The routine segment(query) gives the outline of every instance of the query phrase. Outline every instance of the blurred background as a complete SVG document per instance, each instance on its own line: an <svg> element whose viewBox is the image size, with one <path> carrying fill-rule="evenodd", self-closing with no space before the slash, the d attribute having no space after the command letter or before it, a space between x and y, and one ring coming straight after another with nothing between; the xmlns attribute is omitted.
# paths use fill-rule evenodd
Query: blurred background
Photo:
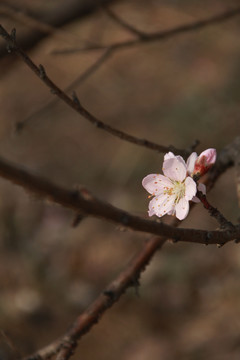
<svg viewBox="0 0 240 360"><path fill-rule="evenodd" d="M86 218L75 228L71 227L74 216L72 212L38 198L1 179L0 184L0 359L15 360L18 354L27 355L62 335L75 318L86 308L121 270L146 239L146 235L123 230L109 223L92 218ZM240 15L231 20L171 38L117 51L103 63L99 69L83 82L75 84L74 88L82 104L94 115L112 126L139 137L162 144L185 148L199 139L198 153L210 146L220 150L239 135L240 87L240 55L239 26ZM81 341L73 359L109 360L165 360L240 359L240 251L238 245L230 243L220 249L215 246L207 246L168 242L155 257L142 276L138 297L132 288L122 298ZM69 188L84 185L99 198L138 215L147 216L148 198L141 184L142 178L150 173L161 172L163 155L122 141L94 127L57 99L25 65L12 54L7 54L4 42L0 39L0 155L31 171ZM66 88L98 60L104 51L91 51L56 54L56 50L84 47L90 44L108 44L135 38L108 16L100 5L105 2L120 17L137 28L148 33L172 28L181 24L193 22L239 6L239 1L183 0L56 1L7 0L0 3L0 21L8 31L16 27L18 39L37 64L43 64L49 76L62 88ZM220 178L208 198L231 222L236 222L239 216L233 168ZM180 226L214 230L218 225L199 204Z"/></svg>

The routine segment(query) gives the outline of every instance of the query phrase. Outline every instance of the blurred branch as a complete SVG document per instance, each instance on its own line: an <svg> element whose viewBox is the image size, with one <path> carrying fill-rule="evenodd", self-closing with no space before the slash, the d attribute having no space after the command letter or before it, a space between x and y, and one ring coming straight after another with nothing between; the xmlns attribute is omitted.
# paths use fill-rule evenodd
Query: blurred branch
<svg viewBox="0 0 240 360"><path fill-rule="evenodd" d="M70 33L62 29L57 28L54 26L34 17L26 13L21 9L16 9L8 4L0 4L0 13L6 15L11 18L16 22L16 21L30 28L43 34L50 35L54 34L56 37L65 42L74 42L75 44L80 41L78 36ZM93 46L93 43L87 40L80 40L84 43Z"/></svg>
<svg viewBox="0 0 240 360"><path fill-rule="evenodd" d="M61 205L81 214L101 218L114 223L133 230L153 234L159 236L164 236L177 241L181 241L206 244L224 244L229 241L240 238L240 226L234 226L232 230L216 231L210 231L180 228L178 229L160 222L145 219L131 214L108 203L102 201L96 198L86 189L81 189L73 191L59 186L39 176L22 169L15 165L11 164L3 159L0 159L0 176L34 193L42 198L46 198Z"/></svg>
<svg viewBox="0 0 240 360"><path fill-rule="evenodd" d="M233 142L228 145L223 149L221 150L220 157L219 155L217 161L214 166L214 167L211 172L208 173L207 176L206 182L208 186L208 188L212 188L212 187L219 177L230 167L234 165L236 166L238 163L239 156L238 155L240 151L240 135L233 140Z"/></svg>
<svg viewBox="0 0 240 360"><path fill-rule="evenodd" d="M230 230L234 228L233 224L224 217L219 210L211 205L204 194L200 191L197 191L197 195L196 195L200 200L205 208L207 209L211 216L215 218L218 222L220 225L221 229L230 229Z"/></svg>
<svg viewBox="0 0 240 360"><path fill-rule="evenodd" d="M99 296L75 321L74 323L63 337L36 352L29 357L24 358L24 360L46 360L57 354L57 360L68 360L74 352L81 337L91 330L92 327L98 322L100 317L125 293L128 287L133 286L138 286L141 273L143 272L154 254L164 243L167 238L154 237L145 243L140 251L135 256L125 269ZM232 148L236 148L237 138L232 145L228 145L219 155L217 165L220 164L224 165L222 171L233 165L233 161L231 158ZM216 175L213 167L212 180L208 187L212 187L214 183L220 175L219 167L217 166L218 171ZM172 226L177 226L180 222L175 219L172 222ZM205 178L207 183L209 180L210 176L208 174Z"/></svg>
<svg viewBox="0 0 240 360"><path fill-rule="evenodd" d="M154 143L149 141L145 139L141 139L119 130L108 125L98 119L93 115L85 108L84 108L74 93L74 98L71 98L63 91L48 77L44 68L42 65L37 66L16 42L16 32L15 28L10 35L0 24L0 34L7 43L7 48L8 52L13 52L17 54L25 63L40 79L46 86L50 88L51 92L57 96L69 106L90 122L96 127L105 131L122 140L160 152L165 152L171 151L183 156L187 156L191 153L192 149L185 149L187 150L178 149L173 146L165 146Z"/></svg>
<svg viewBox="0 0 240 360"><path fill-rule="evenodd" d="M143 39L147 37L149 35L145 33L138 30L134 27L131 25L127 23L121 18L117 15L107 6L103 6L103 9L104 11L112 20L125 29L129 32L141 39Z"/></svg>
<svg viewBox="0 0 240 360"><path fill-rule="evenodd" d="M17 7L15 3L14 7L10 5L8 1L1 0L1 6L5 6L5 12L7 7L13 11L18 12L27 12L27 16L33 20L36 20L35 25L35 29L30 31L22 31L20 37L19 41L24 49L30 48L34 46L51 32L50 29L62 26L74 20L87 15L92 12L96 11L99 6L115 1L113 0L67 0L69 1L61 0L55 1L55 5L51 6L43 7L37 6L37 11L34 11L34 2L29 2L28 8L23 6ZM6 54L4 46L0 46L0 57ZM27 25L30 25L29 21ZM38 26L36 27L37 23L38 21ZM47 32L47 26L49 27Z"/></svg>
<svg viewBox="0 0 240 360"><path fill-rule="evenodd" d="M54 355L58 354L57 358L58 360L62 359L67 360L73 353L77 345L78 340L84 335L91 330L91 329L99 320L102 315L125 293L128 288L132 286L134 287L139 285L140 275L145 269L155 252L162 247L166 239L159 237L153 237L144 243L142 248L127 265L123 271L109 285L98 297L75 321L65 335L61 338L30 356L25 358L24 360L43 360L51 358Z"/></svg>
<svg viewBox="0 0 240 360"><path fill-rule="evenodd" d="M116 43L109 45L103 45L84 47L86 48L58 49L51 52L54 54L66 54L84 51L89 50L97 50L106 49L110 47L114 51L126 48L145 44L150 42L161 41L166 40L175 36L190 32L199 30L209 26L224 22L233 18L240 15L240 7L236 8L211 17L188 24L181 25L177 27L167 30L157 32L149 34L144 34L144 36L140 36L136 39Z"/></svg>
<svg viewBox="0 0 240 360"><path fill-rule="evenodd" d="M112 53L111 49L106 49L103 53L96 61L73 81L64 91L66 93L70 91L73 91L74 88L78 86L85 81L96 72L99 68L112 54ZM31 122L34 117L42 114L46 111L50 109L58 102L58 98L54 98L54 99L50 101L44 106L39 109L25 119L26 120L16 122L15 127L16 131L19 132L23 130L27 125L27 124Z"/></svg>

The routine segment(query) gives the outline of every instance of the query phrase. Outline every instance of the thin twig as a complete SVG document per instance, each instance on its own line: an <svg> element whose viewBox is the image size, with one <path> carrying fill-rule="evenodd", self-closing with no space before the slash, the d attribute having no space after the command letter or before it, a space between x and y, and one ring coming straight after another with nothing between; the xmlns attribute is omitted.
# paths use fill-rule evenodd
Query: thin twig
<svg viewBox="0 0 240 360"><path fill-rule="evenodd" d="M133 26L129 24L124 20L117 15L107 6L103 6L103 9L106 14L115 22L125 29L129 32L141 39L148 37L148 34L145 33L137 29Z"/></svg>
<svg viewBox="0 0 240 360"><path fill-rule="evenodd" d="M139 283L140 276L148 264L155 252L162 247L166 239L158 237L155 237L145 242L142 248L127 265L123 271L107 287L97 298L75 321L71 327L63 337L30 356L25 358L24 360L39 360L48 359L59 352L57 359L63 359L67 360L75 349L77 345L77 341L93 327L99 320L102 315L126 292L127 288L134 286Z"/></svg>
<svg viewBox="0 0 240 360"><path fill-rule="evenodd" d="M228 229L232 230L234 227L234 225L224 217L222 213L216 208L211 205L204 194L200 191L197 191L197 195L196 195L200 200L205 208L207 209L211 216L215 218L218 222L220 225L221 229Z"/></svg>
<svg viewBox="0 0 240 360"><path fill-rule="evenodd" d="M16 42L16 31L17 30L13 29L10 35L0 24L0 36L3 37L7 44L7 48L8 52L13 52L17 54L25 63L41 80L51 91L55 95L63 101L82 116L96 127L105 131L120 139L134 144L140 146L159 152L165 153L171 151L178 154L186 157L189 153L188 150L177 149L173 146L165 146L157 144L145 139L141 139L119 130L110 126L97 118L93 115L85 108L82 105L79 100L76 103L76 95L73 100L51 80L46 73L45 68L41 65L37 66Z"/></svg>
<svg viewBox="0 0 240 360"><path fill-rule="evenodd" d="M103 53L96 61L73 81L69 86L64 89L64 92L67 93L74 90L74 89L85 81L91 76L99 69L102 64L104 64L107 59L109 59L112 54L112 53L111 49L106 49ZM45 105L26 118L22 121L19 121L15 123L15 131L20 132L25 129L25 128L32 120L34 117L44 114L46 110L47 111L51 109L54 105L58 103L59 98L54 98L54 99L50 101Z"/></svg>
<svg viewBox="0 0 240 360"><path fill-rule="evenodd" d="M54 54L70 54L83 51L94 50L98 50L105 49L109 47L115 50L118 50L126 48L145 44L150 42L161 41L166 40L178 35L185 33L202 29L209 26L224 22L233 18L240 15L240 7L236 8L211 17L188 24L181 25L171 29L157 32L146 35L143 37L135 39L122 42L116 43L109 45L105 45L91 46L83 48L79 48L57 49L51 52Z"/></svg>
<svg viewBox="0 0 240 360"><path fill-rule="evenodd" d="M97 45L91 41L87 40L81 39L76 35L70 33L62 29L35 18L33 15L28 14L22 10L14 8L8 4L0 4L0 12L8 16L14 20L19 22L30 28L38 31L45 34L53 34L53 35L66 43L71 41L72 45L76 44L80 41L84 44L90 46Z"/></svg>

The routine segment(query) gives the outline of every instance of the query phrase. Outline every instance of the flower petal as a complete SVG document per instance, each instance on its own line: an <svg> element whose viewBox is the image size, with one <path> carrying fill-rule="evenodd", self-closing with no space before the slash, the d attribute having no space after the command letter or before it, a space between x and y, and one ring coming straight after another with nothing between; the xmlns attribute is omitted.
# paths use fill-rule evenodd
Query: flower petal
<svg viewBox="0 0 240 360"><path fill-rule="evenodd" d="M206 194L206 185L202 183L199 183L198 186L198 190L201 191L205 196Z"/></svg>
<svg viewBox="0 0 240 360"><path fill-rule="evenodd" d="M201 191L205 196L206 194L206 188L205 184L201 183L199 183L198 186L198 190ZM192 199L193 202L198 203L200 202L199 198L196 196L195 195Z"/></svg>
<svg viewBox="0 0 240 360"><path fill-rule="evenodd" d="M206 164L211 165L213 165L216 161L217 154L216 149L212 148L210 148L202 152L199 156L199 160L203 157L205 157Z"/></svg>
<svg viewBox="0 0 240 360"><path fill-rule="evenodd" d="M197 158L197 154L198 153L194 152L188 157L187 161L186 166L187 164L187 171L190 176L193 173L195 164Z"/></svg>
<svg viewBox="0 0 240 360"><path fill-rule="evenodd" d="M183 159L178 159L182 157L179 156L179 157L170 158L170 159L164 161L163 166L163 171L164 175L168 177L173 180L177 181L181 181L181 182L185 179L186 175L186 165Z"/></svg>
<svg viewBox="0 0 240 360"><path fill-rule="evenodd" d="M185 198L181 198L183 199L180 199L178 203L177 203L175 207L176 211L176 217L180 220L181 220L185 219L188 214L189 210L189 203Z"/></svg>
<svg viewBox="0 0 240 360"><path fill-rule="evenodd" d="M201 176L203 175L212 167L216 160L217 152L216 154L216 149L211 148L202 152L196 160L194 169L193 174L197 174Z"/></svg>
<svg viewBox="0 0 240 360"><path fill-rule="evenodd" d="M185 181L185 199L189 201L189 200L193 200L191 199L196 195L197 189L196 183L191 177L187 177Z"/></svg>
<svg viewBox="0 0 240 360"><path fill-rule="evenodd" d="M163 188L166 187L172 188L172 183L169 179L164 176L160 174L149 174L151 175L147 175L142 181L142 184L145 189L151 194L157 195L158 194L163 192Z"/></svg>
<svg viewBox="0 0 240 360"><path fill-rule="evenodd" d="M156 215L159 217L161 217L167 214L168 212L173 210L174 208L174 202L175 198L174 196L170 196L166 194L162 194L162 195L154 197L150 202L149 205L149 213L148 211L149 216Z"/></svg>
<svg viewBox="0 0 240 360"><path fill-rule="evenodd" d="M165 154L164 157L164 161L170 159L170 158L174 158L176 156L171 152L169 152Z"/></svg>

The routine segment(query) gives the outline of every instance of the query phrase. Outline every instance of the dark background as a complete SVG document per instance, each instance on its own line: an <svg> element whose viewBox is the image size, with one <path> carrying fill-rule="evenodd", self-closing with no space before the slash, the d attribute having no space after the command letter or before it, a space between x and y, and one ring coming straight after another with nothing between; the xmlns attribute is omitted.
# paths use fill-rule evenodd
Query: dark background
<svg viewBox="0 0 240 360"><path fill-rule="evenodd" d="M61 336L77 315L87 307L122 268L146 239L146 235L126 231L106 222L91 218L84 219L76 229L71 226L74 216L72 212L38 198L5 181L0 181L0 359L16 359L16 351L25 355ZM100 119L113 126L134 135L165 145L172 144L179 148L186 148L197 139L201 140L197 152L212 146L219 151L239 134L240 86L240 64L239 18L165 40L118 51L101 66L97 72L75 88L82 104ZM141 278L140 297L132 289L103 317L98 325L82 339L74 359L109 360L153 360L157 359L210 360L240 359L240 290L239 286L240 264L239 247L235 244L228 244L219 250L216 246L208 246L169 242L154 258ZM2 52L0 63L0 155L59 184L72 188L83 185L100 198L135 214L147 216L148 196L141 185L142 178L150 173L161 172L163 155L122 141L94 127L58 100L54 105L38 113L54 96L25 65L13 55ZM83 9L65 21L65 25L44 37L35 37L34 48L29 39L39 33L39 27L21 18L22 14L32 15L41 22L50 21L50 14L56 14L73 6L74 1L26 1L11 0L0 4L0 22L9 30L15 26L19 38L37 64L43 64L48 74L60 87L65 88L99 58L101 51L81 52L69 55L53 55L52 50L83 46L85 41L108 44L134 37L112 21L101 8L84 8L87 2L82 1ZM133 0L112 2L110 9L140 30L150 32L163 30L211 16L239 5L239 1L206 1L202 0L148 1ZM236 222L239 214L233 168L223 175L209 195L209 199L229 220ZM215 230L217 224L199 204L181 226ZM16 132L16 123L29 118L21 132ZM5 44L1 39L0 44L4 50Z"/></svg>

